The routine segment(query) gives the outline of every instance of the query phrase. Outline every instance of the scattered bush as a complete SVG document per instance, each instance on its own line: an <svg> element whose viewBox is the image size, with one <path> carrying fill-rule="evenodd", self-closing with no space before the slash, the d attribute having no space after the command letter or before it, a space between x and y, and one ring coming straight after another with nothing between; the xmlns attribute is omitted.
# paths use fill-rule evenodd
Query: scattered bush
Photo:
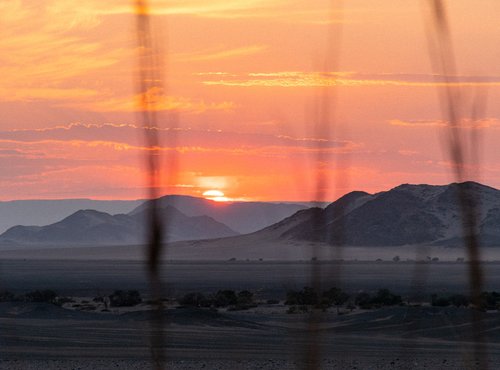
<svg viewBox="0 0 500 370"><path fill-rule="evenodd" d="M240 305L249 305L253 304L254 298L254 294L251 292L247 290L242 290L244 291L240 291L237 296L237 304Z"/></svg>
<svg viewBox="0 0 500 370"><path fill-rule="evenodd" d="M397 295L394 294L387 289L379 289L375 297L373 298L372 303L379 306L391 306L398 305L402 303L402 299L401 296Z"/></svg>
<svg viewBox="0 0 500 370"><path fill-rule="evenodd" d="M189 293L185 295L185 296L178 300L180 304L184 306L197 307L210 307L212 302L208 299L202 294L197 292L192 292L194 293Z"/></svg>
<svg viewBox="0 0 500 370"><path fill-rule="evenodd" d="M398 305L402 304L402 296L394 294L387 289L380 289L374 297L365 292L360 292L355 298L355 304L363 309L370 309L375 307L390 306Z"/></svg>
<svg viewBox="0 0 500 370"><path fill-rule="evenodd" d="M500 293L493 291L491 292L485 292L481 293L480 298L481 301L479 309L483 310L495 310L499 308L500 306Z"/></svg>
<svg viewBox="0 0 500 370"><path fill-rule="evenodd" d="M468 307L470 303L470 299L464 295L458 294L450 296L450 303L456 307Z"/></svg>
<svg viewBox="0 0 500 370"><path fill-rule="evenodd" d="M362 292L357 294L354 301L355 305L363 309L368 309L372 308L372 306L371 302L372 298L369 294L365 292Z"/></svg>
<svg viewBox="0 0 500 370"><path fill-rule="evenodd" d="M216 307L225 307L237 304L238 300L236 293L232 290L219 290L215 295L213 299L213 305Z"/></svg>
<svg viewBox="0 0 500 370"><path fill-rule="evenodd" d="M37 290L25 294L25 300L29 302L33 302L54 303L56 299L57 295L57 293L52 290Z"/></svg>
<svg viewBox="0 0 500 370"><path fill-rule="evenodd" d="M59 306L61 306L66 303L73 303L75 302L72 298L68 297L57 297L54 301L53 303Z"/></svg>
<svg viewBox="0 0 500 370"><path fill-rule="evenodd" d="M304 287L301 291L296 291L292 290L288 291L285 303L287 305L316 305L319 301L317 292L312 288L308 287Z"/></svg>
<svg viewBox="0 0 500 370"><path fill-rule="evenodd" d="M126 291L118 290L109 296L110 305L114 307L127 307L134 306L142 302L142 299L139 292L136 290L130 290Z"/></svg>
<svg viewBox="0 0 500 370"><path fill-rule="evenodd" d="M327 291L323 292L322 297L322 303L324 303L328 305L329 306L334 305L338 307L344 304L349 300L350 296L339 288L332 288Z"/></svg>
<svg viewBox="0 0 500 370"><path fill-rule="evenodd" d="M443 297L439 297L435 294L434 293L431 297L431 305L437 307L447 307L451 305L451 302L449 298Z"/></svg>
<svg viewBox="0 0 500 370"><path fill-rule="evenodd" d="M0 291L0 302L9 302L14 301L15 297L13 293L9 291Z"/></svg>

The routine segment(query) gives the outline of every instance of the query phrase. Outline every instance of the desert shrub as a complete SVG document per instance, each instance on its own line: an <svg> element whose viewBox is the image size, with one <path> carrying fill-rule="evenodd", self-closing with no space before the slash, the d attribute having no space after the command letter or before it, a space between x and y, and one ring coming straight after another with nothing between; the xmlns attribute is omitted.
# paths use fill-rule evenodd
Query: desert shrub
<svg viewBox="0 0 500 370"><path fill-rule="evenodd" d="M435 294L434 293L431 297L431 304L432 306L441 307L447 307L451 305L451 302L449 298L444 297L440 297Z"/></svg>
<svg viewBox="0 0 500 370"><path fill-rule="evenodd" d="M236 305L238 300L236 293L232 290L219 290L215 295L213 298L213 304L217 307L226 307L232 305Z"/></svg>
<svg viewBox="0 0 500 370"><path fill-rule="evenodd" d="M247 290L242 290L244 291L240 291L237 296L237 303L240 305L249 305L253 304L254 298L254 294L251 292Z"/></svg>
<svg viewBox="0 0 500 370"><path fill-rule="evenodd" d="M464 295L460 294L456 294L451 296L450 297L450 303L456 307L467 307L470 303L470 299Z"/></svg>
<svg viewBox="0 0 500 370"><path fill-rule="evenodd" d="M372 296L366 292L362 292L358 294L355 298L354 303L361 308L366 309L370 309L374 307L391 306L398 305L402 304L402 297L399 295L393 294L390 290L386 289L379 289L376 295Z"/></svg>
<svg viewBox="0 0 500 370"><path fill-rule="evenodd" d="M0 302L9 302L14 301L15 296L14 295L12 292L8 291L0 291Z"/></svg>
<svg viewBox="0 0 500 370"><path fill-rule="evenodd" d="M356 305L363 309L368 309L372 308L372 296L369 294L365 292L361 292L356 295L354 302L355 304Z"/></svg>
<svg viewBox="0 0 500 370"><path fill-rule="evenodd" d="M139 292L136 290L129 290L127 291L117 290L109 296L110 305L114 307L125 307L134 306L142 302L142 299Z"/></svg>
<svg viewBox="0 0 500 370"><path fill-rule="evenodd" d="M483 310L494 310L499 308L500 304L500 293L493 291L491 292L485 292L481 293L480 298L480 306L479 308Z"/></svg>
<svg viewBox="0 0 500 370"><path fill-rule="evenodd" d="M288 291L285 303L287 305L315 305L319 303L318 295L316 291L312 288L308 287L304 287L301 291L296 291L292 290Z"/></svg>
<svg viewBox="0 0 500 370"><path fill-rule="evenodd" d="M73 303L75 302L72 298L68 297L57 297L54 301L53 303L59 306L61 306L66 303Z"/></svg>
<svg viewBox="0 0 500 370"><path fill-rule="evenodd" d="M199 307L210 307L211 303L211 301L201 293L197 292L192 292L194 293L188 293L178 300L180 304L184 306Z"/></svg>
<svg viewBox="0 0 500 370"><path fill-rule="evenodd" d="M52 290L37 290L25 294L25 300L29 302L37 302L50 303L54 303L57 296L57 293Z"/></svg>
<svg viewBox="0 0 500 370"><path fill-rule="evenodd" d="M237 300L236 304L232 307L231 306L231 310L246 310L250 308L256 307L257 305L254 301L254 294L251 292L247 290L242 290L244 291L240 291L237 295Z"/></svg>
<svg viewBox="0 0 500 370"><path fill-rule="evenodd" d="M350 296L339 288L334 287L322 293L322 302L328 305L331 305L340 306L344 304L349 300Z"/></svg>
<svg viewBox="0 0 500 370"><path fill-rule="evenodd" d="M384 306L389 306L398 305L402 303L402 299L401 296L397 295L394 294L387 289L380 289L372 300L373 305Z"/></svg>

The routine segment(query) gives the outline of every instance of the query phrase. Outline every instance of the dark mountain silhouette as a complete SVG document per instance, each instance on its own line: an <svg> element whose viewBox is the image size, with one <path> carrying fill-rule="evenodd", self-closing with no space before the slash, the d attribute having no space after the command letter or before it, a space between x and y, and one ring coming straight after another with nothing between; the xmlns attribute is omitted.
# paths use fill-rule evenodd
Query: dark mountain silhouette
<svg viewBox="0 0 500 370"><path fill-rule="evenodd" d="M500 191L474 182L466 182L441 186L404 184L388 191L371 195L363 192L354 192L347 194L305 221L286 230L280 237L293 239L359 246L393 246L422 244L445 245L461 245L463 237L461 211L458 199L459 188L477 201L478 234L483 245L500 246Z"/></svg>
<svg viewBox="0 0 500 370"><path fill-rule="evenodd" d="M253 202L217 202L201 198L187 196L173 195L168 195L159 199L158 206L161 208L172 206L188 216L208 216L226 225L232 229L240 233L250 233L261 229L280 221L298 211L307 207L301 204L279 203ZM148 207L148 203L146 202L129 213L132 215L136 213L141 212Z"/></svg>
<svg viewBox="0 0 500 370"><path fill-rule="evenodd" d="M90 209L111 214L129 213L129 212L145 201L143 200L102 200L80 199L55 199L51 200L19 200L0 202L0 234L9 228L18 225L30 225L45 226L57 222L79 210L86 209Z"/></svg>
<svg viewBox="0 0 500 370"><path fill-rule="evenodd" d="M0 236L0 242L4 244L35 244L50 245L69 244L110 245L115 244L120 245L145 243L147 227L146 229L147 216L144 211L129 215L123 214L113 215L93 210L80 210L60 221L47 226L16 226L9 229ZM238 234L223 224L207 216L188 217L173 207L165 207L162 212L167 228L167 234L170 241L187 240L193 240L233 236Z"/></svg>

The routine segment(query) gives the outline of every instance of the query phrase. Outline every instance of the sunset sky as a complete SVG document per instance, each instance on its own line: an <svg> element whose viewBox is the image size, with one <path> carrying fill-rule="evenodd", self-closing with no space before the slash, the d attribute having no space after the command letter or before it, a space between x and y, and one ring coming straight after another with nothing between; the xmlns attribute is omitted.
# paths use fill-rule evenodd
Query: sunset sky
<svg viewBox="0 0 500 370"><path fill-rule="evenodd" d="M165 178L161 194L173 193L200 196L208 190L218 190L230 199L259 200L314 200L318 167L325 180L324 197L332 200L349 190L382 191L402 183L444 184L454 180L445 144L446 124L439 101L439 91L446 88L442 76L434 75L429 56L425 1L377 0L346 0L333 10L328 0L152 0L151 5L159 50L163 53L165 92L159 104L159 133L166 170L176 174ZM0 199L69 198L132 199L145 197L144 155L146 150L136 104L137 57L133 1L122 0L12 0L0 2L0 162ZM470 112L474 96L483 96L485 107L475 124L481 144L480 182L500 188L500 78L500 28L498 24L500 0L457 0L447 1L458 73L455 78L464 96L464 112ZM320 98L326 96L335 102L330 135L315 129ZM325 69L325 60L330 61L336 70ZM472 123L461 130L471 132Z"/></svg>

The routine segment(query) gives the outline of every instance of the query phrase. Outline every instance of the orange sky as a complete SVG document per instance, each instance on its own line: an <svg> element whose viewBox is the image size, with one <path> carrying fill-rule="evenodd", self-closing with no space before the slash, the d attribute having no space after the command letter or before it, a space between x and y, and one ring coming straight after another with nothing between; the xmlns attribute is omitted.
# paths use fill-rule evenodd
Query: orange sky
<svg viewBox="0 0 500 370"><path fill-rule="evenodd" d="M290 0L152 0L151 5L159 48L165 60L166 92L159 103L161 149L165 163L175 163L176 175L165 177L162 192L199 195L210 189L220 190L229 198L255 200L310 200L316 198L317 171L325 181L322 196L330 200L350 190L381 191L405 182L442 184L454 180L443 142L447 129L438 100L439 91L445 88L442 77L433 75L428 52L424 1L366 0L335 1L343 6L331 10L330 1ZM137 67L132 0L81 0L76 3L65 0L11 0L0 3L0 164L0 199L10 199L86 197L104 199L141 198L145 196L143 158L146 150L135 106L134 76ZM487 107L481 114L477 130L482 141L479 181L500 188L500 106L495 103L500 94L500 31L497 18L500 11L499 0L455 0L447 2L461 88L468 104L478 91L487 96ZM335 113L329 125L333 130L329 135L316 129L319 96L335 97Z"/></svg>

